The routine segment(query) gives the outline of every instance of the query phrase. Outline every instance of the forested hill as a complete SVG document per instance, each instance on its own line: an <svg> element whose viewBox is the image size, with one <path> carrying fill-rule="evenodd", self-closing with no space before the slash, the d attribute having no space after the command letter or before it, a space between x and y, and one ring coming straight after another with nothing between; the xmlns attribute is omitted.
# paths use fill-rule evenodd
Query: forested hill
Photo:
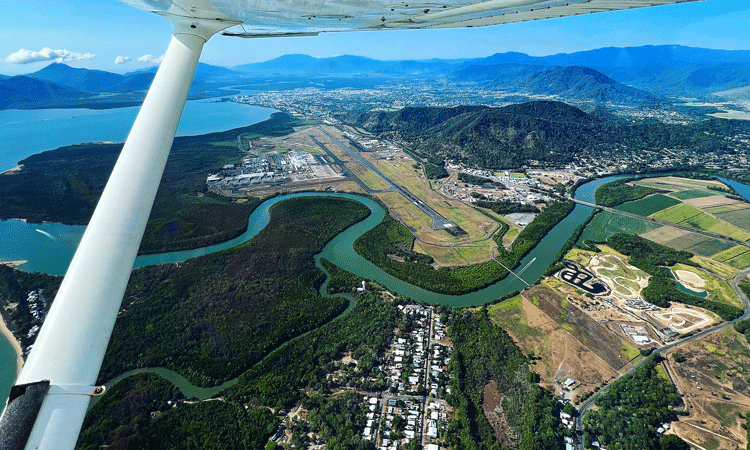
<svg viewBox="0 0 750 450"><path fill-rule="evenodd" d="M553 66L516 64L482 65L478 64L466 67L451 74L452 78L459 81L473 81L482 83L491 88L513 89L519 92L534 95L553 95L563 99L601 103L613 103L625 105L655 105L663 102L660 98L648 92L621 83L592 68L581 66Z"/></svg>
<svg viewBox="0 0 750 450"><path fill-rule="evenodd" d="M369 112L356 117L355 123L382 137L400 140L421 156L433 161L451 159L486 168L520 167L532 160L557 164L571 162L582 153L595 156L622 149L673 149L688 148L698 151L722 153L728 151L727 144L715 134L718 129L735 126L731 121L708 121L693 125L640 124L631 125L591 115L564 103L551 101L537 101L496 108L481 106L406 108L393 112Z"/></svg>

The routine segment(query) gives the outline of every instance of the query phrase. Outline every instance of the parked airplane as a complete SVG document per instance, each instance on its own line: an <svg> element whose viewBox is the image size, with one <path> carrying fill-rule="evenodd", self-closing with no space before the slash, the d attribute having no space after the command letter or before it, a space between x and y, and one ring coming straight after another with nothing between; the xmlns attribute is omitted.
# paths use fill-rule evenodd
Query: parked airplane
<svg viewBox="0 0 750 450"><path fill-rule="evenodd" d="M32 350L14 387L0 422L0 448L7 450L34 449L72 449L75 445L91 396L101 394L104 388L94 386L142 237L203 46L215 34L223 31L224 36L255 37L297 36L341 31L475 27L686 2L697 0L447 0L386 2L382 0L121 0L128 4L162 16L173 25L173 37L148 93Z"/></svg>

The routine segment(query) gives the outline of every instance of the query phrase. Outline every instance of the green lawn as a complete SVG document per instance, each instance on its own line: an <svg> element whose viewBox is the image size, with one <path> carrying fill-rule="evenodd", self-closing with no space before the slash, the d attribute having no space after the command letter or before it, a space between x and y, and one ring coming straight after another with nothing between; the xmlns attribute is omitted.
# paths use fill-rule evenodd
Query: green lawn
<svg viewBox="0 0 750 450"><path fill-rule="evenodd" d="M678 200L660 194L644 197L643 199L628 202L615 207L617 209L622 211L645 216L650 216L650 215L680 203Z"/></svg>

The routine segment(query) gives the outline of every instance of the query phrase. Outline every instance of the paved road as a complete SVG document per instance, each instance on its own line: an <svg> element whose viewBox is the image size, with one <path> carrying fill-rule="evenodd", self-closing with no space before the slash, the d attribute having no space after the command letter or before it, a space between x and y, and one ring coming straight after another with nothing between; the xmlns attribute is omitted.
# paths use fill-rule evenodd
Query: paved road
<svg viewBox="0 0 750 450"><path fill-rule="evenodd" d="M681 339L655 350L654 353L661 353L665 351L692 341L736 322L750 317L750 300L739 288L739 283L742 278L750 274L750 268L747 268L734 277L732 281L732 286L735 291L743 302L745 309L743 315L732 321L727 322L723 322L715 326L708 328L689 337ZM645 358L629 370L619 376L606 387L586 400L578 409L578 415L576 419L576 429L579 430L579 449L584 450L582 418L586 411L607 388L626 375L641 366L645 362Z"/></svg>
<svg viewBox="0 0 750 450"><path fill-rule="evenodd" d="M321 127L318 127L320 131L326 135L333 142L344 150L351 156L375 173L392 186L394 190L400 193L408 200L415 204L421 210L431 218L433 222L433 229L443 229L458 226L441 215L410 192L405 188L396 183L371 164L370 162L360 156L357 151L350 148Z"/></svg>
<svg viewBox="0 0 750 450"><path fill-rule="evenodd" d="M695 228L653 218L618 210L614 208L602 206L597 204L583 201L572 198L568 199L578 203L587 206L600 209L609 212L625 216L676 228L692 232L706 236L727 241L737 245L741 245L750 248L750 243L731 238Z"/></svg>

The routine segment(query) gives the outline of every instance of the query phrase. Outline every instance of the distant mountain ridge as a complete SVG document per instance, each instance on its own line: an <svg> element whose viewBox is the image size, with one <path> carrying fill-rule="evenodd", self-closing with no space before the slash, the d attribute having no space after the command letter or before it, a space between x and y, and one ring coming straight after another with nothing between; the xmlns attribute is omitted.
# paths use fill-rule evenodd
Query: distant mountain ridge
<svg viewBox="0 0 750 450"><path fill-rule="evenodd" d="M513 65L520 64L534 66L584 66L594 69L619 82L660 95L694 95L709 94L750 85L750 50L719 50L672 45L618 48L610 47L567 54L560 54L538 57L513 52L496 54L485 58L479 58L465 62L459 70L474 66Z"/></svg>
<svg viewBox="0 0 750 450"><path fill-rule="evenodd" d="M65 86L44 80L40 80L26 76L21 75L4 79L0 79L0 108L24 108L30 105L47 103L51 104L56 102L68 100L75 100L90 97L92 94L80 91L68 86Z"/></svg>
<svg viewBox="0 0 750 450"><path fill-rule="evenodd" d="M0 108L39 108L76 106L78 102L106 108L106 103L97 103L94 99L99 94L120 94L106 96L116 106L127 106L140 103L145 92L150 87L158 67L149 68L144 70L123 74L118 74L104 71L74 68L62 63L53 63L33 73L12 77L0 76ZM233 80L238 73L227 68L199 63L191 87L191 93L212 88L207 84L226 80Z"/></svg>
<svg viewBox="0 0 750 450"><path fill-rule="evenodd" d="M366 86L374 78L416 80L415 75L427 77L447 77L455 81L483 83L494 88L507 88L510 94L555 96L561 99L595 103L615 103L639 106L653 102L664 96L711 98L716 95L743 101L750 99L750 51L715 50L672 45L619 48L604 48L580 52L537 57L515 52L500 53L483 58L448 60L435 59L421 60L380 61L364 57L347 55L328 58L317 58L299 54L285 55L265 62L240 65L232 69L199 63L190 94L200 91L218 95L217 88L241 84L254 77L260 86L272 86L274 79L297 78L296 85L303 85L305 78L328 77L341 80L358 80L358 85ZM19 92L19 86L29 82L0 75L0 93L5 95L0 104L20 104L26 107L74 107L76 100L95 103L111 101L113 105L137 104L152 82L156 67L124 74L73 68L61 63L53 63L42 69L24 76L53 84L30 86L28 92ZM62 89L55 86L65 86L78 92ZM327 82L325 86L336 86L337 82ZM34 92L40 95L35 105ZM92 96L101 93L114 95Z"/></svg>
<svg viewBox="0 0 750 450"><path fill-rule="evenodd" d="M560 66L526 65L513 63L496 65L470 65L450 75L456 81L470 81L481 82L492 88L511 89L523 94L556 96L562 99L580 101L591 101L599 103L611 103L633 105L655 104L661 101L658 97L648 92L622 84L591 68L582 66Z"/></svg>

